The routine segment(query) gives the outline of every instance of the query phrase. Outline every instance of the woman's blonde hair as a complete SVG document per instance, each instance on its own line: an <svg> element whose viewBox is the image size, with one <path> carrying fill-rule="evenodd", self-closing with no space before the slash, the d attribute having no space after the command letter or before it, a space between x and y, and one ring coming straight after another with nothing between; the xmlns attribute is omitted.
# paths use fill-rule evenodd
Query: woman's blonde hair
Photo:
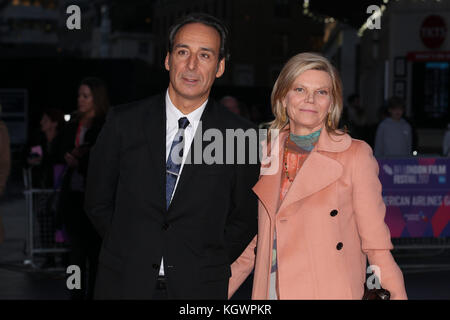
<svg viewBox="0 0 450 320"><path fill-rule="evenodd" d="M325 127L328 132L337 135L343 134L337 130L343 107L342 88L342 83L338 72L330 62L320 54L305 52L296 55L289 59L281 71L274 85L271 96L271 104L273 113L275 118L270 124L270 129L283 129L289 122L286 109L283 105L283 101L295 80L299 75L308 70L319 70L327 72L331 79L332 84L331 93L331 104L330 111L325 121Z"/></svg>

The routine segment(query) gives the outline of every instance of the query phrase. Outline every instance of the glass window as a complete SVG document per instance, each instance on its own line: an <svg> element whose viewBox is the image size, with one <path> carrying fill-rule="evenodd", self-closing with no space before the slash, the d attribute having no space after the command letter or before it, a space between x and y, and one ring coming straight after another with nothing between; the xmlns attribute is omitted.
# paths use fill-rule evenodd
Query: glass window
<svg viewBox="0 0 450 320"><path fill-rule="evenodd" d="M447 61L431 61L429 62L415 62L413 65L413 78L411 91L412 97L411 101L413 109L413 117L418 126L428 128L442 128L446 127L448 119L450 115L449 104L449 89L450 63Z"/></svg>

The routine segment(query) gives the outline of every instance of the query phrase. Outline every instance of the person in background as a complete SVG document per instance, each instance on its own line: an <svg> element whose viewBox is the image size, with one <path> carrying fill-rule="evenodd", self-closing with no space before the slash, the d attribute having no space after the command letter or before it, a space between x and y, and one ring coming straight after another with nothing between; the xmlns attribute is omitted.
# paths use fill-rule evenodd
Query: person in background
<svg viewBox="0 0 450 320"><path fill-rule="evenodd" d="M0 198L4 192L6 187L6 183L10 172L10 142L9 137L8 130L4 122L0 119ZM5 235L4 228L0 211L0 244L3 243Z"/></svg>
<svg viewBox="0 0 450 320"><path fill-rule="evenodd" d="M301 53L291 58L283 68L273 88L271 102L275 119L269 128L280 131L277 137L279 146L269 146L272 163L279 163L277 173L262 175L253 190L259 198L258 233L240 257L233 263L228 296L233 294L254 268L253 299L360 299L364 297L367 262L378 267L378 285L390 291L392 299L407 299L402 273L389 251L393 249L389 230L384 221L386 209L382 196L382 187L378 177L378 165L368 144L363 141L354 139L337 128L342 110L342 85L339 74L327 59L320 55L312 53Z"/></svg>
<svg viewBox="0 0 450 320"><path fill-rule="evenodd" d="M104 123L109 104L109 100L105 83L97 78L90 77L82 80L78 92L78 108L74 117L66 126L63 137L63 152L65 161L68 167L64 176L61 187L58 224L63 224L69 238L70 249L69 265L76 265L80 267L82 280L81 289L71 290L72 299L92 299L96 275L98 257L101 244L101 239L95 230L84 210L85 188L90 152ZM105 164L110 159L103 159Z"/></svg>
<svg viewBox="0 0 450 320"><path fill-rule="evenodd" d="M62 134L64 126L64 114L60 109L49 108L44 111L40 121L40 132L32 136L31 139L26 149L26 166L32 169L32 178L33 188L51 189L55 187L54 174L54 166L57 164L63 164L65 163L62 151Z"/></svg>
<svg viewBox="0 0 450 320"><path fill-rule="evenodd" d="M448 123L447 129L445 133L442 145L442 153L444 157L450 157L450 123Z"/></svg>
<svg viewBox="0 0 450 320"><path fill-rule="evenodd" d="M58 184L62 178L61 173L57 174L56 167L64 165L64 160L61 147L62 137L61 133L64 126L64 114L60 109L48 108L43 113L40 123L40 133L32 136L31 141L26 149L26 160L25 167L31 169L32 188L43 189L56 189ZM47 199L46 204L38 208L37 215L37 219L39 223L39 232L40 246L44 249L49 249L55 247L55 212L53 211L51 202L55 200L53 195ZM45 259L40 268L50 268L56 266L54 253L44 253Z"/></svg>
<svg viewBox="0 0 450 320"><path fill-rule="evenodd" d="M365 111L362 107L360 103L360 98L358 94L352 94L347 99L348 103L343 112L342 122L343 126L347 126L348 129L353 138L357 139L366 140L366 124L367 120Z"/></svg>
<svg viewBox="0 0 450 320"><path fill-rule="evenodd" d="M390 116L381 122L378 127L376 132L374 152L376 157L409 157L412 153L412 149L413 135L411 126L403 117L405 109L404 101L400 98L396 97L392 97L388 103L388 109Z"/></svg>
<svg viewBox="0 0 450 320"><path fill-rule="evenodd" d="M229 110L234 113L240 115L241 113L240 107L239 105L239 101L235 98L231 96L224 96L220 101L219 103L226 107Z"/></svg>

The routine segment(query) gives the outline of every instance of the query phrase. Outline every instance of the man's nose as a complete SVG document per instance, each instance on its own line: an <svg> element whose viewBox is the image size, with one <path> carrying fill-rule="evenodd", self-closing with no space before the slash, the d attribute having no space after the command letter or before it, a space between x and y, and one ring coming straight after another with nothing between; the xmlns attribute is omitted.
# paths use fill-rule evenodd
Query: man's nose
<svg viewBox="0 0 450 320"><path fill-rule="evenodd" d="M191 55L189 58L188 63L188 67L190 70L194 70L197 66L198 61L196 56L195 55Z"/></svg>

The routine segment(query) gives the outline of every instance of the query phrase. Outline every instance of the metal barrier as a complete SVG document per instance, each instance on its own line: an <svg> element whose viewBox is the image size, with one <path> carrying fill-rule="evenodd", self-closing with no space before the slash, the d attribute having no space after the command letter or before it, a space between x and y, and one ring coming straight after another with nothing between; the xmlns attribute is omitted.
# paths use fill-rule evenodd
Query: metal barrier
<svg viewBox="0 0 450 320"><path fill-rule="evenodd" d="M55 219L55 213L51 210L49 206L59 191L51 189L40 189L32 188L31 169L24 169L24 178L26 207L28 220L27 233L26 259L23 264L29 265L34 268L40 268L36 263L36 259L40 257L43 258L56 255L61 253L68 252L67 244L63 242L55 242L55 235L56 230Z"/></svg>
<svg viewBox="0 0 450 320"><path fill-rule="evenodd" d="M393 238L392 242L394 246L392 253L404 273L412 273L429 272L446 271L450 270L450 238L442 238L422 237L420 238Z"/></svg>
<svg viewBox="0 0 450 320"><path fill-rule="evenodd" d="M422 237L420 238L393 238L392 241L395 250L412 250L433 249L442 249L442 250L450 248L450 238L442 238Z"/></svg>

